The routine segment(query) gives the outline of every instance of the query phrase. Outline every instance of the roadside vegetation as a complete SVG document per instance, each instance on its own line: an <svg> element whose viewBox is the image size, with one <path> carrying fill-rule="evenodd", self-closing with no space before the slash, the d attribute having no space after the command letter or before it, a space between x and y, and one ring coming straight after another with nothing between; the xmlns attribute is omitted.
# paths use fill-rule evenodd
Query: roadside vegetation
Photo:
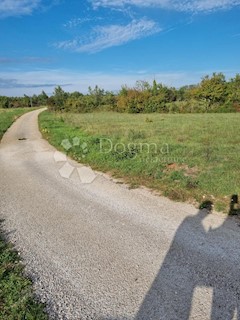
<svg viewBox="0 0 240 320"><path fill-rule="evenodd" d="M3 108L3 109L18 108L27 108L38 107L47 105L47 102L49 98L47 94L43 91L40 93L42 94L30 96L25 95L22 97L16 97L0 96L0 109Z"/></svg>
<svg viewBox="0 0 240 320"><path fill-rule="evenodd" d="M228 212L232 194L240 194L239 178L240 174L240 164L239 160L240 148L239 126L240 118L240 113L216 114L122 114L114 112L100 112L80 114L46 111L39 116L40 127L44 136L52 144L59 149L66 152L62 144L63 139L67 139L71 142L74 137L80 138L80 145L71 147L67 152L70 156L79 161L90 165L94 168L110 173L117 177L121 177L132 186L144 185L159 191L164 195L176 200L201 203L206 200L212 200L217 210Z"/></svg>
<svg viewBox="0 0 240 320"><path fill-rule="evenodd" d="M6 243L6 242L0 234L0 319L5 320L44 320L48 319L44 311L44 306L36 302L35 301L32 289L32 284L30 280L23 276L23 271L24 269L22 265L18 254L11 245Z"/></svg>
<svg viewBox="0 0 240 320"><path fill-rule="evenodd" d="M24 108L19 108L15 109L0 109L0 141L3 135L14 121L20 116L29 111L33 110L34 109Z"/></svg>
<svg viewBox="0 0 240 320"><path fill-rule="evenodd" d="M2 231L0 225L0 320L35 320L33 319L43 320L48 319L43 310L44 306L36 302L35 303L34 294L32 290L32 284L30 280L24 276L24 268L20 260L18 253L14 250L13 246L5 241L4 236L4 231ZM23 108L18 109L4 110L0 109L0 140L7 129L19 116L31 110Z"/></svg>

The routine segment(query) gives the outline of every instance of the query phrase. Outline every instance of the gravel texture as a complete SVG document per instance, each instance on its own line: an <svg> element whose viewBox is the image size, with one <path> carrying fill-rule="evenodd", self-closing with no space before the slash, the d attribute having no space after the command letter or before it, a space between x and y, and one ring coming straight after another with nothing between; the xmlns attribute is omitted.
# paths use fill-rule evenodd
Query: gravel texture
<svg viewBox="0 0 240 320"><path fill-rule="evenodd" d="M163 197L157 196L142 188L130 190L123 184L118 184L104 174L97 173L94 182L87 184L81 182L75 169L70 179L62 177L59 172L65 163L56 161L55 149L42 139L37 123L39 110L23 115L5 134L0 146L0 200L1 216L8 238L13 241L23 257L27 272L34 281L34 288L39 299L47 304L47 311L52 319L83 320L87 319L116 320L130 319L163 320L207 319L222 320L239 319L240 315L236 313L240 305L240 230L238 220L219 214L208 214L206 210L199 211L191 205L173 202ZM68 159L69 166L78 168L82 166Z"/></svg>

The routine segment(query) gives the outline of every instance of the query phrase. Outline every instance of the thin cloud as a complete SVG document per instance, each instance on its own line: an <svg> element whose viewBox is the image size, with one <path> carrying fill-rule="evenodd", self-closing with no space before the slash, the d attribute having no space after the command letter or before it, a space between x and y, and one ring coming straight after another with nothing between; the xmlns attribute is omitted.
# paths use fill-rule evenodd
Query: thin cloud
<svg viewBox="0 0 240 320"><path fill-rule="evenodd" d="M177 0L148 0L150 1L142 0L90 0L90 1L95 9L99 7L123 7L127 5L141 7L156 7L178 11L183 12L206 12L224 9L230 9L240 5L240 0L185 0L181 1Z"/></svg>
<svg viewBox="0 0 240 320"><path fill-rule="evenodd" d="M31 56L33 57L14 58L4 57L0 57L0 65L18 64L28 64L43 63L48 63L52 62L52 59L47 57L37 57Z"/></svg>
<svg viewBox="0 0 240 320"><path fill-rule="evenodd" d="M28 15L32 13L35 9L37 9L41 2L41 0L3 0L1 1L0 10L0 18L14 16Z"/></svg>
<svg viewBox="0 0 240 320"><path fill-rule="evenodd" d="M95 22L101 20L103 20L103 18L99 17L86 17L82 18L75 18L71 19L63 25L64 27L69 29L73 29L87 23L91 22Z"/></svg>
<svg viewBox="0 0 240 320"><path fill-rule="evenodd" d="M198 1L194 0L194 1L187 2L179 5L178 7L176 4L176 8L180 8L178 9L182 11L203 12L206 12L225 9L230 9L232 8L240 5L240 1L238 0L204 0Z"/></svg>
<svg viewBox="0 0 240 320"><path fill-rule="evenodd" d="M32 84L21 83L16 79L10 79L0 78L0 88L3 89L7 89L24 88L37 88L50 87L54 87L58 84L53 83L55 84L44 83L36 84L32 83Z"/></svg>
<svg viewBox="0 0 240 320"><path fill-rule="evenodd" d="M100 26L96 28L97 31L92 32L92 34L85 40L81 38L67 41L60 42L55 45L59 48L68 49L78 52L86 52L93 53L98 52L111 47L116 46L122 45L131 41L145 37L161 31L162 31L157 24L157 23L151 20L143 18L139 20L132 20L130 24L124 25L118 25Z"/></svg>
<svg viewBox="0 0 240 320"><path fill-rule="evenodd" d="M1 0L0 9L0 18L4 18L20 16L29 15L33 13L33 11L35 11L41 9L43 10L48 9L55 5L59 4L61 0L53 0L49 1L45 0Z"/></svg>
<svg viewBox="0 0 240 320"><path fill-rule="evenodd" d="M90 22L91 20L91 18L73 18L63 25L65 28L69 28L69 29L78 27L79 26L87 22Z"/></svg>

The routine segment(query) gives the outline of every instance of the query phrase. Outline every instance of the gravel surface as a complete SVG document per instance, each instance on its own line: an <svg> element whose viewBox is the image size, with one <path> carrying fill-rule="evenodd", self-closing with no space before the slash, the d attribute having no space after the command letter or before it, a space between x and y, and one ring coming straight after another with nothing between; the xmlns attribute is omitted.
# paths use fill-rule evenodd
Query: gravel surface
<svg viewBox="0 0 240 320"><path fill-rule="evenodd" d="M163 197L157 196L142 188L130 191L125 184L118 184L104 174L96 173L96 179L91 183L82 183L76 169L82 167L73 161L56 161L56 150L41 138L37 123L39 110L23 115L6 133L0 145L0 204L3 227L22 255L28 273L34 281L34 287L40 300L47 303L47 310L51 318L73 320L96 319L177 320L194 319L198 320L211 319L217 320L240 319L240 314L237 315L240 291L240 230L238 220L229 218L220 214L208 214L206 210L199 211L191 205L173 202ZM64 178L59 174L65 164L75 169L70 178Z"/></svg>

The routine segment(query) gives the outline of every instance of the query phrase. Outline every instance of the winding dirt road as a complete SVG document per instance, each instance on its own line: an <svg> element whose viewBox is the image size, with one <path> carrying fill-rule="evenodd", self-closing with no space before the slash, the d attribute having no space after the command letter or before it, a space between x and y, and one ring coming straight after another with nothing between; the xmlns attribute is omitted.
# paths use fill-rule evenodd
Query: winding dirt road
<svg viewBox="0 0 240 320"><path fill-rule="evenodd" d="M5 135L0 145L0 204L3 227L22 255L28 272L33 279L36 292L40 299L47 303L47 311L53 318L77 320L91 319L178 320L194 319L199 320L212 319L217 320L240 319L238 312L240 295L240 230L238 221L219 214L208 214L205 210L199 211L190 205L173 202L163 197L156 196L144 189L129 190L124 184L118 184L103 174L97 173L92 183L83 183L85 178L81 181L77 171L88 174L87 169L73 161L67 160L42 138L37 125L39 110L26 114L16 121ZM71 178L64 178L60 173L63 166L69 172L74 169Z"/></svg>

